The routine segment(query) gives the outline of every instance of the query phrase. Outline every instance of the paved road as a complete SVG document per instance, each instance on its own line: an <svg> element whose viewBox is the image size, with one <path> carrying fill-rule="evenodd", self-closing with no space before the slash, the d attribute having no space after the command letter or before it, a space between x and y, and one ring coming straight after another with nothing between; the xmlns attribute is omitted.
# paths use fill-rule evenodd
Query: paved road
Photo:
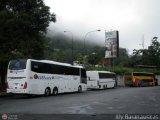
<svg viewBox="0 0 160 120"><path fill-rule="evenodd" d="M114 89L88 91L83 93L77 93L63 94L56 96L45 97L41 96L29 98L25 97L14 96L8 97L0 98L0 114L7 113L29 114L77 114L94 115L92 116L99 114L127 114L134 113L141 114L139 113L148 114L156 114L160 113L160 86L156 87L131 87L133 88L127 87L118 87Z"/></svg>

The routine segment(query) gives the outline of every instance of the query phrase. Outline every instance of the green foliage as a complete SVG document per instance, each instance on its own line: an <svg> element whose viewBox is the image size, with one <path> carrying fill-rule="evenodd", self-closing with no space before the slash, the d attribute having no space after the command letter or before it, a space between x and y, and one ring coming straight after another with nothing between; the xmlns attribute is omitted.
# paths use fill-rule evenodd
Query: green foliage
<svg viewBox="0 0 160 120"><path fill-rule="evenodd" d="M150 72L153 73L157 75L160 75L160 70L155 70Z"/></svg>
<svg viewBox="0 0 160 120"><path fill-rule="evenodd" d="M133 51L133 54L131 58L132 62L132 65L137 65L135 64L144 65L156 66L160 67L160 61L159 63L160 59L160 44L157 39L159 38L155 37L150 41L152 42L150 46L149 45L148 49L144 49L136 50Z"/></svg>
<svg viewBox="0 0 160 120"><path fill-rule="evenodd" d="M121 66L130 67L130 63L131 61L127 50L125 49L127 48L119 48L119 56L120 57L113 59L113 65L116 66Z"/></svg>
<svg viewBox="0 0 160 120"><path fill-rule="evenodd" d="M45 34L47 31L47 26L48 28L50 22L55 22L55 14L51 14L49 11L50 8L44 4L43 0L0 0L0 74L3 84L5 78L8 61L12 59L23 58L33 58L38 59L43 57L43 50L45 46Z"/></svg>
<svg viewBox="0 0 160 120"><path fill-rule="evenodd" d="M45 53L45 57L48 59L63 62L71 63L72 61L72 42L70 37L63 36L65 35L63 34L58 34L56 35L48 38L48 46L46 46ZM75 61L79 61L81 63L86 63L93 64L95 65L101 63L102 65L102 60L104 56L104 48L95 44L89 45L91 44L86 44L87 52L86 56L85 54L84 56L84 45L83 41L82 41L75 39L74 38L73 45L73 60Z"/></svg>
<svg viewBox="0 0 160 120"><path fill-rule="evenodd" d="M1 0L0 3L0 27L0 39L1 39L0 43L0 47L1 51L0 52L0 56L4 57L0 57L0 61L5 58L6 60L9 59L13 58L13 56L20 57L33 57L37 58L41 57L41 56L43 52L44 42L44 35L47 31L47 27L49 26L49 22L51 21L55 21L55 16L54 14L50 14L49 9L49 7L44 5L43 0ZM15 52L14 53L14 54L11 53Z"/></svg>

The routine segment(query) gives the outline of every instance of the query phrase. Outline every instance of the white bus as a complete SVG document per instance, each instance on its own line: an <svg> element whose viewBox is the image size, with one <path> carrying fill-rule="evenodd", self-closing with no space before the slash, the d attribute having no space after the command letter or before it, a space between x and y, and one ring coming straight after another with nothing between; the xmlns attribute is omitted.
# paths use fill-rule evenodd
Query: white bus
<svg viewBox="0 0 160 120"><path fill-rule="evenodd" d="M87 71L87 88L90 89L99 89L114 88L116 85L116 74L112 72L106 71Z"/></svg>
<svg viewBox="0 0 160 120"><path fill-rule="evenodd" d="M41 60L25 59L22 59L18 60L13 60L9 62L7 74L7 93L24 94L42 95L43 94L47 96L52 95L50 94L57 95L58 93L73 92L79 92L86 91L87 88L86 83L86 72L84 68L80 66L73 66L69 64L46 60Z"/></svg>

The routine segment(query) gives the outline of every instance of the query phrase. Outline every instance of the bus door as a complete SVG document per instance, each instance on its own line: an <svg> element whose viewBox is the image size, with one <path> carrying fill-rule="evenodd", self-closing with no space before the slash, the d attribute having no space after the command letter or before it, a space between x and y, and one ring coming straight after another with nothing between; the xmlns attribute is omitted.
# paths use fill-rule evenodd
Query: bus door
<svg viewBox="0 0 160 120"><path fill-rule="evenodd" d="M85 69L80 69L80 83L84 83L87 84L87 80L86 71Z"/></svg>

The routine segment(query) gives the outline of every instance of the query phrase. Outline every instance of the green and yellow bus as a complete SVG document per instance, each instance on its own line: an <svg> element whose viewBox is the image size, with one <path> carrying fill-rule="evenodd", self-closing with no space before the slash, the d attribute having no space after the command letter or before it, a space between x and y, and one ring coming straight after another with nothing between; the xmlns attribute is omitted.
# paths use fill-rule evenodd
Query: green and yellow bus
<svg viewBox="0 0 160 120"><path fill-rule="evenodd" d="M124 78L125 87L126 86L138 86L136 87L140 86L138 87L143 86L155 86L155 85L157 81L157 79L156 79L154 74L153 73L143 72L133 72L129 73L125 73Z"/></svg>

